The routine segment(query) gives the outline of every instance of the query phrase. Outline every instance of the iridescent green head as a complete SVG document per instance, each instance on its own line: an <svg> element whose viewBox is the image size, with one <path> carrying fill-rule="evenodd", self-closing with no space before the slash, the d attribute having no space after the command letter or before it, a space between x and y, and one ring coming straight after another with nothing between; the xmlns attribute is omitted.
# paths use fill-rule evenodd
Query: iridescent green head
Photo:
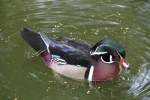
<svg viewBox="0 0 150 100"><path fill-rule="evenodd" d="M90 54L92 57L97 59L98 61L99 59L106 63L109 63L118 62L122 64L123 66L128 67L128 65L123 65L125 63L124 59L125 60L126 53L125 50L121 45L114 41L110 39L104 39L100 41L94 45L91 49Z"/></svg>

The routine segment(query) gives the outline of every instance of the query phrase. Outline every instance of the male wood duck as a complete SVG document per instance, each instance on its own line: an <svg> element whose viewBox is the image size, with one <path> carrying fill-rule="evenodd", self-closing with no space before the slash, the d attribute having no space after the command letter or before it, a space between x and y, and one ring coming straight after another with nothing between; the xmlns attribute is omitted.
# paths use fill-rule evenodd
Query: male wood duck
<svg viewBox="0 0 150 100"><path fill-rule="evenodd" d="M96 43L93 47L87 43L83 41L77 41L72 39L68 37L63 37L63 36L56 39L50 39L45 35L40 33L34 32L29 29L25 28L24 27L21 31L21 35L24 40L36 51L38 52L46 65L51 69L57 73L58 73L69 78L80 80L96 81L100 81L111 80L119 73L121 65L123 68L127 68L130 66L126 63L125 58L125 49L117 43L112 40L108 39L104 39Z"/></svg>

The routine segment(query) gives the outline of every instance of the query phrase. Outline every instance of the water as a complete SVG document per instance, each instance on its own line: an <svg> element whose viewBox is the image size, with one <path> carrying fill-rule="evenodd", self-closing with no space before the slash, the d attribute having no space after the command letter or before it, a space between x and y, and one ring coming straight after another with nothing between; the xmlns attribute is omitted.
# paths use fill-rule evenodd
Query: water
<svg viewBox="0 0 150 100"><path fill-rule="evenodd" d="M150 18L150 0L23 0L1 0L0 3L0 71L0 99L3 100L150 100L150 62L149 64L150 56ZM22 27L28 27L32 29L37 31L44 32L48 37L53 38L62 35L70 36L70 37L84 40L92 44L99 40L107 37L116 40L126 48L127 52L127 58L131 68L129 71L124 71L117 77L113 81L109 82L104 82L95 85L97 86L92 88L85 82L80 82L64 78L54 73L45 66L41 60L37 55L29 46L24 43L19 34L19 32Z"/></svg>

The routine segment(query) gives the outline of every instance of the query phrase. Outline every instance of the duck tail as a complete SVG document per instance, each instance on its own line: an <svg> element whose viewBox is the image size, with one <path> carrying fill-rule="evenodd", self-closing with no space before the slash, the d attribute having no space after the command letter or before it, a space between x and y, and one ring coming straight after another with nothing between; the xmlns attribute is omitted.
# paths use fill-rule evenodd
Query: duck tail
<svg viewBox="0 0 150 100"><path fill-rule="evenodd" d="M46 35L40 33L34 32L27 28L23 28L20 33L22 38L26 41L24 42L28 42L26 43L29 44L33 49L39 53L40 53L41 56L45 64L49 65L51 62L51 54L49 50L49 45L53 43L50 43L53 41L50 41Z"/></svg>

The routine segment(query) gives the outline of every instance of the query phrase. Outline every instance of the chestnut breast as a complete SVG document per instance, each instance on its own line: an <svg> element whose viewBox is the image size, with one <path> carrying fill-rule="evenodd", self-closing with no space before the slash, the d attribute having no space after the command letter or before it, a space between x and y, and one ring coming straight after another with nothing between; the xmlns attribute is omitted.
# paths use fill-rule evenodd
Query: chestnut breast
<svg viewBox="0 0 150 100"><path fill-rule="evenodd" d="M110 80L119 73L120 69L119 70L119 65L120 64L116 63L107 64L100 61L99 61L94 68L93 75L93 77L92 77L94 81L103 80Z"/></svg>

